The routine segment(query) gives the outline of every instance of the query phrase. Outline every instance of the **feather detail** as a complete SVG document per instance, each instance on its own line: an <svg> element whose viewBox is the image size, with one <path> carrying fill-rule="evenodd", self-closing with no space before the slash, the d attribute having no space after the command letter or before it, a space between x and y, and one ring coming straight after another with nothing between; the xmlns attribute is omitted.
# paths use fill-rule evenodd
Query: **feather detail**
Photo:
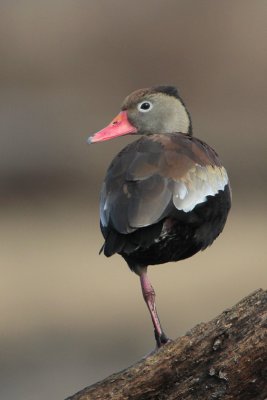
<svg viewBox="0 0 267 400"><path fill-rule="evenodd" d="M185 212L192 211L196 205L204 202L207 200L207 196L214 196L221 190L223 190L228 183L228 177L225 169L222 167L213 166L209 165L205 167L198 165L188 171L185 177L182 178L181 181L175 182L173 194L173 202L176 208Z"/></svg>
<svg viewBox="0 0 267 400"><path fill-rule="evenodd" d="M100 206L101 225L105 233L105 228L115 229L119 234L129 234L136 230L158 222L177 210L187 212L193 210L195 206L206 201L208 196L214 196L228 184L227 173L221 164L215 151L203 142L195 138L186 137L182 134L166 134L146 136L125 147L112 162L102 187Z"/></svg>

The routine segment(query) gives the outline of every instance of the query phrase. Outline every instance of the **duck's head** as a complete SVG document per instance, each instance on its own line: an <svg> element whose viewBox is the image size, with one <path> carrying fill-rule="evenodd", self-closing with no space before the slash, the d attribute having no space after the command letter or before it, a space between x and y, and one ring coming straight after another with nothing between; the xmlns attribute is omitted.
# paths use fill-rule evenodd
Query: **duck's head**
<svg viewBox="0 0 267 400"><path fill-rule="evenodd" d="M146 89L140 89L135 91L125 98L121 108L121 112L113 119L109 125L100 131L89 137L88 142L91 143L108 140L120 136L130 134L147 134L182 133L188 135L192 135L192 128L190 116L182 100L179 96L177 89L172 86L159 86Z"/></svg>

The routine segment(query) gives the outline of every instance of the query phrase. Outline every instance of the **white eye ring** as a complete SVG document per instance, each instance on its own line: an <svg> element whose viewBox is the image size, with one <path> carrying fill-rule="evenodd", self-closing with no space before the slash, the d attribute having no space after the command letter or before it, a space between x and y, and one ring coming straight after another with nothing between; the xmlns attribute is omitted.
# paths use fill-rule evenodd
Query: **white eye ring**
<svg viewBox="0 0 267 400"><path fill-rule="evenodd" d="M153 108L153 104L149 101L145 101L147 100L140 102L137 106L137 108L139 111L144 113L149 111Z"/></svg>

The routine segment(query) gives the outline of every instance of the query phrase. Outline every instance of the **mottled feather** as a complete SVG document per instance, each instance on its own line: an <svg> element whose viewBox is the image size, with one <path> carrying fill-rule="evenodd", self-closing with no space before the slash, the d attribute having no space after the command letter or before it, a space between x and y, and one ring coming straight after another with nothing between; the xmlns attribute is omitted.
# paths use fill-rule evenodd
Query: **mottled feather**
<svg viewBox="0 0 267 400"><path fill-rule="evenodd" d="M102 188L100 209L102 229L105 233L105 227L110 227L122 234L130 233L140 228L155 224L176 209L187 212L192 210L195 206L206 201L207 196L213 196L225 187L229 181L225 170L222 166L215 151L207 145L198 139L180 134L147 135L123 149L113 161L108 171Z"/></svg>

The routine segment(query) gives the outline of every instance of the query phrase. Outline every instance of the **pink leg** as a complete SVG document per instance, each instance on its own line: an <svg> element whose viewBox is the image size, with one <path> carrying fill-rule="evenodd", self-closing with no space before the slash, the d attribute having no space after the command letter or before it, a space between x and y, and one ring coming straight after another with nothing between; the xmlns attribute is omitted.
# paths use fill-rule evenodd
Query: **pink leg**
<svg viewBox="0 0 267 400"><path fill-rule="evenodd" d="M143 296L149 310L152 320L154 327L155 336L157 344L157 347L161 347L164 344L168 342L168 339L164 333L161 326L159 318L157 313L155 301L155 292L148 278L147 271L147 267L143 267L143 268L139 270L140 279Z"/></svg>

